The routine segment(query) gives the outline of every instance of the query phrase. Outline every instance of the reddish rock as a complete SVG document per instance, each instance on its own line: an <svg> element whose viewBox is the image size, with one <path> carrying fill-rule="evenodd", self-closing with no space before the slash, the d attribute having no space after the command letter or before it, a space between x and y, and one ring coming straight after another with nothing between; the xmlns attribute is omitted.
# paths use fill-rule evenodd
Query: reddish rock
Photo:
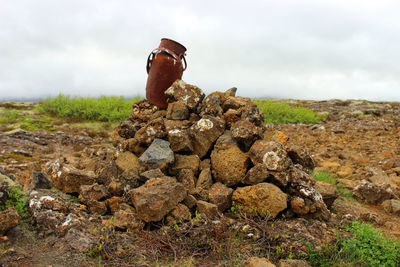
<svg viewBox="0 0 400 267"><path fill-rule="evenodd" d="M249 103L249 104L242 108L241 111L241 120L245 120L250 122L256 125L257 126L263 126L264 124L264 116L260 109L258 108L256 104L252 103Z"/></svg>
<svg viewBox="0 0 400 267"><path fill-rule="evenodd" d="M115 213L120 207L120 206L123 202L123 199L120 197L114 196L106 200L106 203L109 208L111 212L111 213Z"/></svg>
<svg viewBox="0 0 400 267"><path fill-rule="evenodd" d="M132 202L138 213L139 218L146 222L159 221L187 196L187 192L182 184L177 182L176 179L167 176L160 178L156 178L149 180L141 187L131 190L129 193Z"/></svg>
<svg viewBox="0 0 400 267"><path fill-rule="evenodd" d="M140 146L141 145L148 146L152 143L155 138L163 139L167 134L165 130L165 127L163 118L157 118L157 119L150 121L143 127L137 131L134 138Z"/></svg>
<svg viewBox="0 0 400 267"><path fill-rule="evenodd" d="M232 109L230 109L226 111L222 117L225 120L226 124L226 128L229 129L237 122L240 120L241 116L241 112L238 110Z"/></svg>
<svg viewBox="0 0 400 267"><path fill-rule="evenodd" d="M281 191L278 187L272 184L266 183L261 183L251 186L241 187L236 189L233 194L232 199L237 205L242 205L245 211L256 208L257 212L261 214L263 212L269 212L273 218L277 216L280 212L287 208L287 195Z"/></svg>
<svg viewBox="0 0 400 267"><path fill-rule="evenodd" d="M294 164L299 164L304 167L307 171L311 172L315 167L316 165L314 160L309 153L305 150L301 148L296 146L292 146L287 150L288 155Z"/></svg>
<svg viewBox="0 0 400 267"><path fill-rule="evenodd" d="M228 96L224 102L222 106L223 110L226 111L230 109L237 110L246 106L247 105L251 104L251 102L250 98L241 97L229 96Z"/></svg>
<svg viewBox="0 0 400 267"><path fill-rule="evenodd" d="M300 197L295 197L291 199L290 206L293 212L299 215L305 215L309 213L310 211L310 209L306 204L304 199Z"/></svg>
<svg viewBox="0 0 400 267"><path fill-rule="evenodd" d="M395 214L400 216L400 201L396 199L389 199L391 200L386 200L382 202L382 206L386 212Z"/></svg>

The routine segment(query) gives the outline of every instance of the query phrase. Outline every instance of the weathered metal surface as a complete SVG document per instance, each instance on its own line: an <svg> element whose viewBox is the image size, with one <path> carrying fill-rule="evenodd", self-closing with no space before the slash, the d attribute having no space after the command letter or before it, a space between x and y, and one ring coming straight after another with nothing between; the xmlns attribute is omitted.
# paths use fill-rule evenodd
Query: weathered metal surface
<svg viewBox="0 0 400 267"><path fill-rule="evenodd" d="M158 48L152 51L148 57L146 69L148 73L148 78L146 88L146 97L149 102L161 108L167 108L167 99L164 93L172 84L176 79L181 79L183 72L187 67L185 57L186 48L177 42L166 38L163 38Z"/></svg>

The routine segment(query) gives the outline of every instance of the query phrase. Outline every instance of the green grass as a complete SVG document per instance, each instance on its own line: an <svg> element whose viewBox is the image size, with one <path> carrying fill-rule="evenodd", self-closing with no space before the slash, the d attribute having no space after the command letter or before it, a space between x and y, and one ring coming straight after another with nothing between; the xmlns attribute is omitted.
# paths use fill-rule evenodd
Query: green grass
<svg viewBox="0 0 400 267"><path fill-rule="evenodd" d="M25 112L14 110L5 110L0 113L0 125L4 125L8 126L12 128L18 127L24 130L30 131L34 131L41 130L52 131L56 129L52 125L56 120L55 118L51 118L47 116L32 114ZM14 127L10 126L14 125Z"/></svg>
<svg viewBox="0 0 400 267"><path fill-rule="evenodd" d="M310 109L302 107L291 107L289 104L278 102L271 100L254 100L253 102L260 108L264 115L265 123L281 124L290 123L298 123L313 124L321 122L322 119L320 115Z"/></svg>
<svg viewBox="0 0 400 267"><path fill-rule="evenodd" d="M0 206L0 211L5 210L9 208L12 208L16 210L22 217L26 217L28 215L28 211L27 206L28 199L24 192L19 188L15 187L10 189L8 197L4 205Z"/></svg>
<svg viewBox="0 0 400 267"><path fill-rule="evenodd" d="M314 266L363 266L367 267L372 266L383 266L394 267L400 265L400 242L392 240L381 235L382 234L369 225L364 223L354 222L345 229L352 235L350 238L340 237L335 245L329 247L325 247L320 251L316 252L309 247L309 255L307 260Z"/></svg>
<svg viewBox="0 0 400 267"><path fill-rule="evenodd" d="M338 190L339 196L343 197L351 201L354 201L354 197L353 199L351 192L346 188L339 182L337 180L333 175L325 171L320 171L322 172L314 172L311 174L314 179L318 181L325 182L336 186L337 190Z"/></svg>
<svg viewBox="0 0 400 267"><path fill-rule="evenodd" d="M141 99L138 96L131 100L127 100L123 97L107 97L103 96L99 98L94 98L72 97L60 94L54 98L48 98L42 101L39 107L39 110L61 117L80 118L78 119L93 120L107 122L119 122L127 119L130 115L133 104Z"/></svg>

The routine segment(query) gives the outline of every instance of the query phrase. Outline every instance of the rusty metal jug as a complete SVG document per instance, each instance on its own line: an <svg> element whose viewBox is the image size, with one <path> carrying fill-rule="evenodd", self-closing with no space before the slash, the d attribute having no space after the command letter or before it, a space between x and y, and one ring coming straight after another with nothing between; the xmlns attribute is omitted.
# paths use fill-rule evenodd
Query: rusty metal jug
<svg viewBox="0 0 400 267"><path fill-rule="evenodd" d="M178 42L165 38L163 38L158 48L152 51L148 57L146 69L148 74L148 77L146 87L146 97L149 102L163 109L167 108L167 98L164 93L177 79L181 79L183 72L187 66L185 56L186 48Z"/></svg>

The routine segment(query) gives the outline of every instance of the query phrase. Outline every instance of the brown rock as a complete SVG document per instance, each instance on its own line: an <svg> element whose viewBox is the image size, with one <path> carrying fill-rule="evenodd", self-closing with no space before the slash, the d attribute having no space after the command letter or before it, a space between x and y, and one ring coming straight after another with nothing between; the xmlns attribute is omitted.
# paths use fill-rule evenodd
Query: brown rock
<svg viewBox="0 0 400 267"><path fill-rule="evenodd" d="M193 172L193 170L189 169L181 169L176 177L178 181L178 182L182 183L186 190L189 192L193 191L193 190L195 187L196 182L196 178Z"/></svg>
<svg viewBox="0 0 400 267"><path fill-rule="evenodd" d="M122 204L120 209L114 214L114 226L119 229L123 230L138 231L142 230L145 224L142 220L138 219L138 217L134 209L128 205L126 204Z"/></svg>
<svg viewBox="0 0 400 267"><path fill-rule="evenodd" d="M300 215L305 215L309 213L310 211L310 209L306 204L304 199L300 197L294 197L293 199L292 197L291 203L290 201L292 211L297 214Z"/></svg>
<svg viewBox="0 0 400 267"><path fill-rule="evenodd" d="M299 147L293 146L287 151L288 155L294 164L299 164L304 167L303 168L309 172L310 172L314 169L316 164L314 160L311 156L306 150Z"/></svg>
<svg viewBox="0 0 400 267"><path fill-rule="evenodd" d="M247 171L247 167L249 166L249 159L247 153L242 152L235 142L233 142L229 132L227 132L219 138L215 147L211 154L211 162L213 175L215 180L220 182L228 186L233 186L239 184L243 179Z"/></svg>
<svg viewBox="0 0 400 267"><path fill-rule="evenodd" d="M149 121L146 125L137 131L134 138L140 146L141 145L148 146L152 143L155 138L163 139L166 135L165 127L163 118L157 118L157 119Z"/></svg>
<svg viewBox="0 0 400 267"><path fill-rule="evenodd" d="M155 178L159 178L165 176L165 174L158 168L156 169L151 169L147 171L140 173L140 175L141 179L145 181L148 180Z"/></svg>
<svg viewBox="0 0 400 267"><path fill-rule="evenodd" d="M132 202L138 213L138 217L146 222L157 221L161 220L165 215L175 208L177 204L187 196L187 192L182 184L177 182L176 179L166 176L161 178L155 178L147 181L144 185L129 192Z"/></svg>
<svg viewBox="0 0 400 267"><path fill-rule="evenodd" d="M120 197L114 196L106 200L106 203L109 208L111 212L111 213L115 213L120 207L123 202L123 199Z"/></svg>
<svg viewBox="0 0 400 267"><path fill-rule="evenodd" d="M276 265L272 263L268 260L265 258L254 257L247 259L248 260L244 263L244 267L276 267Z"/></svg>
<svg viewBox="0 0 400 267"><path fill-rule="evenodd" d="M316 185L315 183L314 187L321 195L323 199L323 200L327 206L328 207L330 207L339 195L338 191L335 185L330 184L325 182L317 181L316 180Z"/></svg>
<svg viewBox="0 0 400 267"><path fill-rule="evenodd" d="M191 209L197 205L197 200L194 196L189 194L184 200L183 203L190 209Z"/></svg>
<svg viewBox="0 0 400 267"><path fill-rule="evenodd" d="M201 110L200 116L209 115L215 117L221 117L223 113L223 111L220 105L220 98L216 95L212 95L212 94L208 96L203 100Z"/></svg>
<svg viewBox="0 0 400 267"><path fill-rule="evenodd" d="M105 187L96 183L95 184L89 185L84 185L80 186L80 190L79 201L85 203L86 203L90 200L95 200L97 201L107 197L108 193Z"/></svg>
<svg viewBox="0 0 400 267"><path fill-rule="evenodd" d="M268 178L268 182L272 183L277 186L281 188L285 188L287 186L289 179L289 173L286 171L279 172L273 171L269 171L270 174Z"/></svg>
<svg viewBox="0 0 400 267"><path fill-rule="evenodd" d="M353 190L359 183L360 185L360 181L356 180L342 179L338 179L338 182L344 187L348 189Z"/></svg>
<svg viewBox="0 0 400 267"><path fill-rule="evenodd" d="M211 187L213 183L211 173L211 171L208 167L200 172L199 178L197 179L196 186L194 190L189 193L193 194L197 199L205 200L203 201L208 201L208 191Z"/></svg>
<svg viewBox="0 0 400 267"><path fill-rule="evenodd" d="M256 208L258 213L266 212L268 211L272 217L276 217L280 212L287 208L287 195L281 191L278 187L272 184L266 183L259 183L259 184L251 186L242 187L235 190L232 197L232 200L239 205L243 205L244 211L249 211L250 208Z"/></svg>
<svg viewBox="0 0 400 267"><path fill-rule="evenodd" d="M206 202L206 201L199 200L198 202L197 200L197 209L200 214L205 214L209 219L213 219L218 218L222 215L219 213L218 206L214 204Z"/></svg>
<svg viewBox="0 0 400 267"><path fill-rule="evenodd" d="M392 199L394 196L393 192L389 184L381 184L379 185L373 184L364 180L359 185L354 188L353 193L353 197L354 197L359 200L363 201L369 204L379 204L383 202L385 200Z"/></svg>
<svg viewBox="0 0 400 267"><path fill-rule="evenodd" d="M180 170L183 169L191 169L195 175L197 175L199 168L200 162L200 158L196 155L185 155L175 154L175 162L169 169L169 173L172 175L177 175Z"/></svg>
<svg viewBox="0 0 400 267"><path fill-rule="evenodd" d="M138 157L132 153L128 151L126 151L121 153L117 156L117 157L115 161L117 166L123 171L134 169L138 175L139 167Z"/></svg>
<svg viewBox="0 0 400 267"><path fill-rule="evenodd" d="M187 206L186 206L182 204L178 204L169 214L167 217L167 222L170 223L177 223L177 222L181 223L185 221L189 221L191 217L191 214Z"/></svg>
<svg viewBox="0 0 400 267"><path fill-rule="evenodd" d="M228 109L224 114L222 117L225 120L226 124L226 128L229 129L238 121L240 120L241 116L241 112L238 110L232 109Z"/></svg>
<svg viewBox="0 0 400 267"><path fill-rule="evenodd" d="M258 163L252 168L248 171L244 178L243 183L249 185L254 185L263 182L267 180L269 176L269 172L266 166L267 165L261 164L263 163Z"/></svg>
<svg viewBox="0 0 400 267"><path fill-rule="evenodd" d="M53 182L53 186L58 189L66 193L78 193L81 185L89 185L93 183L95 179L94 173L91 171L80 170L68 165L63 165L60 169L56 174L52 176Z"/></svg>
<svg viewBox="0 0 400 267"><path fill-rule="evenodd" d="M196 110L197 106L201 103L205 95L204 94L201 89L196 86L187 84L184 81L180 80L176 80L165 92L165 93L168 99L168 102L171 103L176 101L180 101L184 103L188 108L192 112Z"/></svg>
<svg viewBox="0 0 400 267"><path fill-rule="evenodd" d="M123 138L126 139L133 138L138 130L144 125L142 122L142 124L138 121L134 121L134 122L130 120L125 120L127 121L122 121L114 130L118 135L118 136Z"/></svg>
<svg viewBox="0 0 400 267"><path fill-rule="evenodd" d="M353 170L352 168L347 166L342 166L344 167L340 167L338 171L336 173L339 177L344 178L349 177L353 174Z"/></svg>
<svg viewBox="0 0 400 267"><path fill-rule="evenodd" d="M1 211L0 214L0 235L3 235L7 233L7 231L8 231L18 225L20 220L20 217L16 211L12 209L7 209L9 210Z"/></svg>
<svg viewBox="0 0 400 267"><path fill-rule="evenodd" d="M189 118L189 111L186 105L181 101L175 101L177 102L170 103L168 106L167 111L166 118L172 120L185 120Z"/></svg>
<svg viewBox="0 0 400 267"><path fill-rule="evenodd" d="M382 206L386 212L391 213L393 213L400 216L400 201L395 199L389 199L391 200L386 200L382 202Z"/></svg>
<svg viewBox="0 0 400 267"><path fill-rule="evenodd" d="M244 107L247 105L251 104L251 102L250 98L240 97L228 96L224 102L222 106L223 110L226 111L230 109L236 110Z"/></svg>
<svg viewBox="0 0 400 267"><path fill-rule="evenodd" d="M233 125L231 129L232 137L245 151L248 151L253 144L255 140L260 139L261 139L262 129L258 127L257 127L252 123L248 121L242 120L240 120Z"/></svg>
<svg viewBox="0 0 400 267"><path fill-rule="evenodd" d="M87 203L87 205L89 209L90 213L99 215L103 215L107 213L107 206L105 202L102 202L94 200L89 200Z"/></svg>
<svg viewBox="0 0 400 267"><path fill-rule="evenodd" d="M267 141L274 141L279 143L283 145L285 147L289 139L289 137L285 134L283 132L272 129L269 130L267 130L264 132L263 139Z"/></svg>
<svg viewBox="0 0 400 267"><path fill-rule="evenodd" d="M230 188L221 183L217 182L217 183L213 184L210 189L208 198L211 203L217 205L220 212L222 212L232 206L232 199L233 189Z"/></svg>
<svg viewBox="0 0 400 267"><path fill-rule="evenodd" d="M202 158L207 154L216 140L223 134L225 126L225 122L220 118L206 115L189 128L189 135L192 139L193 148L193 152Z"/></svg>
<svg viewBox="0 0 400 267"><path fill-rule="evenodd" d="M273 141L257 140L250 149L249 154L250 158L254 164L261 163L265 164L268 170L277 171L283 171L287 169L291 163L291 161L287 154L282 145L278 143Z"/></svg>
<svg viewBox="0 0 400 267"><path fill-rule="evenodd" d="M263 126L264 124L264 118L263 114L256 104L252 103L249 103L249 104L242 108L241 109L241 120L245 120L250 122L256 125L257 126Z"/></svg>

